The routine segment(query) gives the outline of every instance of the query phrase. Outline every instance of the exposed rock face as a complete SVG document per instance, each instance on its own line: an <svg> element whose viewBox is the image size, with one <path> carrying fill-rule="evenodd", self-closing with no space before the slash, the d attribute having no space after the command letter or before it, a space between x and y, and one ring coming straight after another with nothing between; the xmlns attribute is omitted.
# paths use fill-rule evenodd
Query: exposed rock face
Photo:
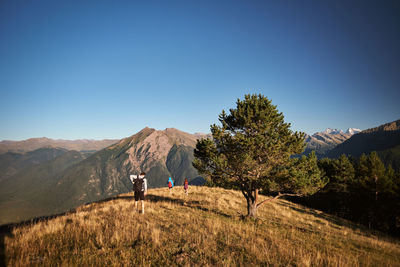
<svg viewBox="0 0 400 267"><path fill-rule="evenodd" d="M328 128L325 132L318 132L312 135L305 135L305 139L306 145L305 154L307 154L314 150L319 157L324 156L326 152L338 145L342 143L352 136L354 131L349 131L344 132L340 130L332 129Z"/></svg>
<svg viewBox="0 0 400 267"><path fill-rule="evenodd" d="M198 136L183 132L173 128L168 128L162 131L158 131L149 128L145 128L138 133L132 136L122 140L116 144L106 149L109 151L124 151L124 156L125 158L122 163L130 172L140 172L142 171L147 172L159 162L166 162L168 156L171 150L174 146L179 147L190 147L194 149Z"/></svg>
<svg viewBox="0 0 400 267"><path fill-rule="evenodd" d="M193 135L179 131L172 128L170 128L163 131L152 131L144 140L139 142L133 137L126 152L128 154L128 158L124 161L124 165L131 166L132 170L148 172L155 162L162 161L160 162L165 162L170 151L173 146L185 146L194 147L196 143L196 139Z"/></svg>
<svg viewBox="0 0 400 267"><path fill-rule="evenodd" d="M399 120L384 124L380 126L373 128L362 131L364 133L382 132L385 131L395 131L400 130L400 120Z"/></svg>

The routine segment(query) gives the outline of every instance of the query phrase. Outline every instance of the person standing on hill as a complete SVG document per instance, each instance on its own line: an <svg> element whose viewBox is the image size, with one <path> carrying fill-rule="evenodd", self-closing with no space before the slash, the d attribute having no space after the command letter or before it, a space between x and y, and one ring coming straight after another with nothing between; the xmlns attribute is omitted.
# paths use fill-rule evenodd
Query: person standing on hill
<svg viewBox="0 0 400 267"><path fill-rule="evenodd" d="M144 214L144 198L147 193L147 180L145 177L145 173L143 172L139 175L131 175L130 177L133 184L133 188L135 201L135 212L138 208L138 202L140 199L141 203L141 213Z"/></svg>
<svg viewBox="0 0 400 267"><path fill-rule="evenodd" d="M187 178L185 178L184 183L184 190L186 195L188 195L188 182Z"/></svg>
<svg viewBox="0 0 400 267"><path fill-rule="evenodd" d="M168 185L168 187L171 193L171 189L172 189L174 185L173 181L171 177L170 176L167 183Z"/></svg>

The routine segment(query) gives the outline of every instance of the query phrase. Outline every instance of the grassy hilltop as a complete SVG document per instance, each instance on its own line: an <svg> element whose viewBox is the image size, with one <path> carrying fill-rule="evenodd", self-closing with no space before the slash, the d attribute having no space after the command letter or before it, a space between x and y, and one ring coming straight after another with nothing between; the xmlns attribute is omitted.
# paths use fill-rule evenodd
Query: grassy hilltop
<svg viewBox="0 0 400 267"><path fill-rule="evenodd" d="M245 201L240 192L218 188L196 187L191 186L189 196L184 196L182 187L176 187L171 194L166 188L149 190L147 198L145 214L135 213L132 193L121 195L113 199L80 207L75 212L29 225L16 227L4 238L6 264L10 266L38 265L43 266L171 266L240 266L262 265L285 266L400 266L400 242L369 231L363 228L332 216L285 201L270 202L259 209L259 220L241 219L246 210Z"/></svg>

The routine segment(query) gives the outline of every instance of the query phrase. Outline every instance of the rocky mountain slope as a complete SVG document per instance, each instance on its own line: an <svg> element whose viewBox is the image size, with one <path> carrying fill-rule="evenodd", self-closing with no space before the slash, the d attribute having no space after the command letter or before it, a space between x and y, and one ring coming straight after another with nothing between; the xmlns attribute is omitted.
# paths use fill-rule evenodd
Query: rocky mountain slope
<svg viewBox="0 0 400 267"><path fill-rule="evenodd" d="M400 120L398 120L396 121L390 122L379 126L374 128L368 129L363 131L363 133L370 133L383 132L387 132L396 131L400 130Z"/></svg>
<svg viewBox="0 0 400 267"><path fill-rule="evenodd" d="M122 140L118 143L96 153L92 156L67 170L60 176L56 187L55 192L60 192L61 196L58 194L58 206L64 210L81 204L106 198L114 195L131 191L132 184L128 178L130 174L136 174L142 171L146 172L149 187L156 187L165 186L169 176L173 177L175 184L182 184L185 177L190 181L198 176L197 171L192 167L191 163L193 159L193 151L196 141L196 137L190 134L179 131L175 129L167 129L163 131L159 131L149 128L145 128L138 133Z"/></svg>
<svg viewBox="0 0 400 267"><path fill-rule="evenodd" d="M33 138L21 141L10 141L6 140L4 141L0 141L0 154L10 152L23 153L36 150L40 148L48 147L57 148L63 148L68 150L85 151L98 151L119 141L118 139L92 140L85 140L87 139L79 140L62 140L58 139L56 140L43 137L44 138Z"/></svg>
<svg viewBox="0 0 400 267"><path fill-rule="evenodd" d="M115 144L97 152L85 159L81 159L76 163L46 179L46 186L40 188L42 194L38 195L30 192L37 192L37 178L33 177L29 180L26 176L24 182L26 186L24 193L20 193L21 189L14 190L11 185L0 184L6 191L13 190L14 194L7 197L15 199L21 198L19 202L9 202L7 198L0 199L0 203L11 203L23 210L20 206L27 205L23 195L33 196L29 199L29 208L36 212L36 216L52 214L65 211L82 204L99 200L118 194L131 191L132 185L128 177L132 174L136 174L142 171L147 173L149 187L156 187L165 186L169 176L173 177L177 185L182 184L185 177L190 181L199 182L197 171L192 167L193 151L197 138L203 136L189 134L175 129L167 129L162 131L146 128L132 136L121 140ZM0 223L6 223L0 219ZM25 215L21 214L18 218ZM10 222L15 220L7 220Z"/></svg>
<svg viewBox="0 0 400 267"><path fill-rule="evenodd" d="M327 153L327 156L333 158L338 157L342 154L350 155L354 157L359 157L362 153L366 154L376 150L386 164L391 164L396 169L400 169L400 120L398 120L393 122L387 123L377 127L365 130L353 136Z"/></svg>
<svg viewBox="0 0 400 267"><path fill-rule="evenodd" d="M354 128L350 128L344 132L342 130L332 129L329 128L324 131L315 133L312 135L305 135L306 148L304 153L307 154L314 150L319 157L324 156L326 152L338 145L342 143L353 135L362 131Z"/></svg>

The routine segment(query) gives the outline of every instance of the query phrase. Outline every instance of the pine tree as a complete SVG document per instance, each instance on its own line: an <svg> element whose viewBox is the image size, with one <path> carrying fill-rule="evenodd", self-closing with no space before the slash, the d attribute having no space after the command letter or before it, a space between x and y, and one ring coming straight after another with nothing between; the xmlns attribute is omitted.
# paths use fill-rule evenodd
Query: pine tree
<svg viewBox="0 0 400 267"><path fill-rule="evenodd" d="M362 155L359 160L357 168L357 175L354 192L357 199L358 205L353 208L354 211L359 212L358 218L363 222L368 224L369 227L377 227L383 230L387 230L388 226L387 225L391 219L388 218L390 213L386 208L389 200L391 195L394 190L394 184L392 179L388 175L388 173L383 163L376 152L372 152L368 155Z"/></svg>
<svg viewBox="0 0 400 267"><path fill-rule="evenodd" d="M380 193L389 192L393 190L393 180L388 177L386 169L383 163L380 159L377 153L374 151L367 156L363 154L359 159L358 170L358 182L362 189L366 190L368 192L377 200Z"/></svg>
<svg viewBox="0 0 400 267"><path fill-rule="evenodd" d="M291 167L289 169L289 175L283 176L288 180L281 184L281 188L286 192L293 192L299 195L310 195L314 193L320 189L325 186L328 181L322 174L322 173L318 167L318 160L314 150L308 156L304 156L304 155L300 158L295 158L291 159L292 163ZM268 193L274 193L272 190Z"/></svg>
<svg viewBox="0 0 400 267"><path fill-rule="evenodd" d="M198 141L194 152L195 160L193 164L196 169L215 185L241 190L247 201L248 216L256 217L258 207L265 202L258 203L258 194L259 190L275 196L276 198L290 194L312 194L321 187L323 183L320 178L315 156L298 160L290 158L294 154L300 154L304 149L304 133L290 131L290 123L285 123L283 114L278 112L277 107L273 105L270 100L262 95L245 95L244 100L237 100L235 109L230 109L229 115L223 111L219 116L220 126L215 124L211 126L212 139L203 139ZM295 166L300 167L297 171Z"/></svg>
<svg viewBox="0 0 400 267"><path fill-rule="evenodd" d="M344 153L340 158L332 161L332 171L330 175L330 181L326 187L327 191L339 193L349 193L349 186L353 183L355 176L355 170L353 165Z"/></svg>

